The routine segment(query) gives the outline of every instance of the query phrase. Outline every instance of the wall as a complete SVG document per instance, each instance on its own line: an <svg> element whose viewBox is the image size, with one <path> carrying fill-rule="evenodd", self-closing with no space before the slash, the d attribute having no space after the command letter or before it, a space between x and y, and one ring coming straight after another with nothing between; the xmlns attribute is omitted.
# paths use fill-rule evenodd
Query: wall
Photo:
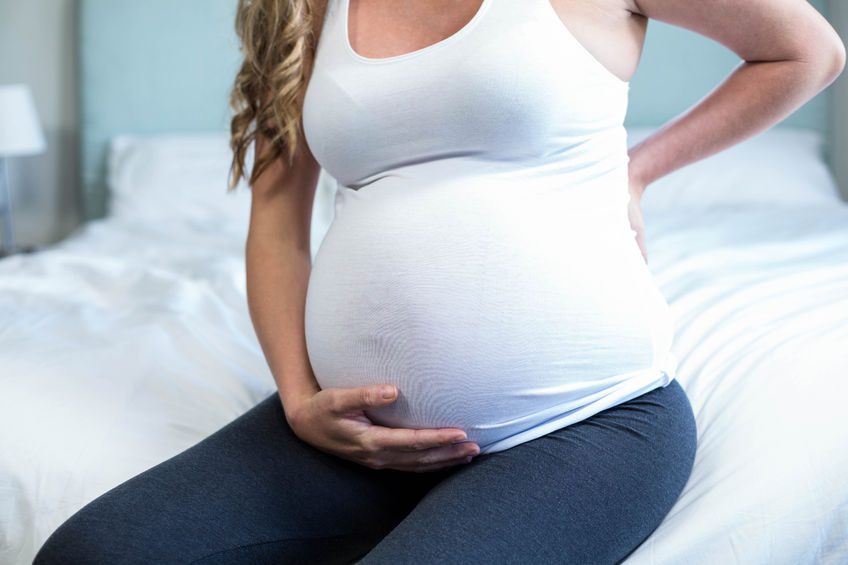
<svg viewBox="0 0 848 565"><path fill-rule="evenodd" d="M25 83L31 87L47 143L47 151L41 155L21 157L9 161L9 168L17 245L41 245L61 239L78 223L80 219L78 149L78 117L75 14L76 0L0 0L0 84Z"/></svg>
<svg viewBox="0 0 848 565"><path fill-rule="evenodd" d="M831 153L830 160L832 165L844 199L848 202L848 67L830 88L832 89L831 104L831 125L830 148L839 148L840 154ZM848 3L844 0L832 0L830 4L830 20L839 33L844 43L848 46Z"/></svg>

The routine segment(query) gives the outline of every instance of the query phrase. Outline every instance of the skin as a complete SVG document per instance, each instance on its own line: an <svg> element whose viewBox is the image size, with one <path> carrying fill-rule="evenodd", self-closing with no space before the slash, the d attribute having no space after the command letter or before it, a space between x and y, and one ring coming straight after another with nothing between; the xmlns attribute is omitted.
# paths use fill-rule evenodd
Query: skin
<svg viewBox="0 0 848 565"><path fill-rule="evenodd" d="M711 0L703 3L686 0L549 0L559 18L599 62L622 80L629 81L637 68L650 18L695 31L718 42L735 52L743 60L730 75L696 104L629 150L630 224L647 262L640 198L650 184L670 172L729 147L776 124L834 81L845 66L845 47L830 24L804 0ZM248 305L260 342L276 381L289 425L299 437L320 450L371 468L424 472L460 464L480 450L473 442L454 443L461 429L393 429L372 424L362 410L396 401L397 389L391 398L382 399L379 385L347 389L319 387L308 362L303 329L305 295L311 264L309 240L312 207L320 166L303 142L292 165L279 158L252 186L252 205L246 250ZM349 39L355 52L374 58L393 56L425 47L457 32L476 12L482 0L351 0Z"/></svg>

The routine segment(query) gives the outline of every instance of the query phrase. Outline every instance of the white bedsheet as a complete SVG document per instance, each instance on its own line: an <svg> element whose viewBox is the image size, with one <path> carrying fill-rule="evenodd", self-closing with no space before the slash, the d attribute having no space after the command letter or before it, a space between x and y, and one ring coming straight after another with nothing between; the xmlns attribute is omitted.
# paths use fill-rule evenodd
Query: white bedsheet
<svg viewBox="0 0 848 565"><path fill-rule="evenodd" d="M33 256L16 256L0 261L0 493L0 563L30 563L38 547L64 519L97 495L207 436L275 390L251 326L244 297L243 235L234 233L196 233L107 220L91 223L79 234L54 249Z"/></svg>
<svg viewBox="0 0 848 565"><path fill-rule="evenodd" d="M672 308L677 328L673 349L679 356L678 378L690 397L700 434L694 470L681 496L663 523L626 563L630 565L657 564L848 564L848 357L848 205L832 207L798 206L793 209L719 209L694 215L687 213L645 219L649 240L649 264Z"/></svg>
<svg viewBox="0 0 848 565"><path fill-rule="evenodd" d="M0 564L30 563L38 547L61 522L97 495L192 445L241 414L275 390L248 316L244 295L243 236L238 230L194 231L112 218L90 223L70 239L43 253L0 259ZM791 209L723 209L646 217L650 265L677 319L678 379L689 394L697 418L699 445L693 474L678 502L658 530L626 560L626 564L835 564L848 562L848 370L848 206L816 206Z"/></svg>

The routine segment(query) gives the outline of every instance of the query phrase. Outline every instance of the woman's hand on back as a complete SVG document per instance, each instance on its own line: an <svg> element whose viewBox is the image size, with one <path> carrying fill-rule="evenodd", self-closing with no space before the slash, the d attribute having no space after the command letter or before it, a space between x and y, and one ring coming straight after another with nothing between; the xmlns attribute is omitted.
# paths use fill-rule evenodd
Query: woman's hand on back
<svg viewBox="0 0 848 565"><path fill-rule="evenodd" d="M411 429L407 428L392 428L374 425L363 410L391 404L397 399L397 388L390 385L392 393L388 398L382 396L383 385L370 385L356 388L327 388L299 403L287 416L290 427L298 437L321 451L352 461L373 469L391 469L416 472L432 471L468 462L468 457L480 453L477 444L467 440L463 430L456 428Z"/></svg>
<svg viewBox="0 0 848 565"><path fill-rule="evenodd" d="M631 180L629 191L630 198L628 206L628 212L629 222L640 251L646 264L648 261L647 248L645 240L645 227L641 207L641 198L644 188L638 183Z"/></svg>

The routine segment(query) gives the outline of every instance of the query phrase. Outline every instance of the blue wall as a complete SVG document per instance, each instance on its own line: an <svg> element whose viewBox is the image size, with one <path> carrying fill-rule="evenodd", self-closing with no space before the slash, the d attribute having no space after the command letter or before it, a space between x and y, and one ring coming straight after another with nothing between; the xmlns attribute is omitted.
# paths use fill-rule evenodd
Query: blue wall
<svg viewBox="0 0 848 565"><path fill-rule="evenodd" d="M105 165L106 143L111 136L121 133L191 132L227 130L229 119L228 95L240 58L233 25L236 0L81 0L80 8L82 152L85 219L102 217L106 210ZM659 125L690 107L718 84L741 60L722 45L689 31L651 19L642 61L632 81L627 125ZM828 130L828 89L796 112L781 124ZM827 15L823 0L812 1L813 5Z"/></svg>

